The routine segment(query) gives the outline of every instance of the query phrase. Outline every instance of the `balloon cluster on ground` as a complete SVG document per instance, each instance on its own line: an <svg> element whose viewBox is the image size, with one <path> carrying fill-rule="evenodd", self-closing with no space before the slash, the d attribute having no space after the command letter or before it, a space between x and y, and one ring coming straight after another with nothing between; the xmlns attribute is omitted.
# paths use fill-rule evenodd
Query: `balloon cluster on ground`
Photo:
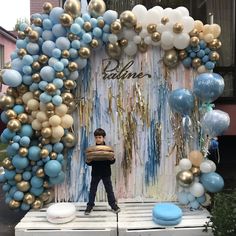
<svg viewBox="0 0 236 236"><path fill-rule="evenodd" d="M76 99L73 94L82 69L86 67L88 59L93 51L105 46L108 55L117 60L123 53L129 56L133 56L138 52L145 53L151 46L160 47L165 50L163 61L167 67L173 68L177 65L180 58L186 67L194 67L200 72L212 69L219 57L215 50L219 48L221 44L217 38L220 34L220 25L204 25L199 21L194 21L185 7L174 9L156 6L149 10L141 5L135 6L131 11L127 10L118 15L117 11L107 10L103 0L91 0L88 6L88 12L81 14L80 2L76 0L66 0L64 8L54 7L48 2L44 3L43 12L31 15L31 26L24 23L20 24L16 44L16 49L11 55L11 60L0 73L1 82L9 86L5 95L0 96L0 107L4 110L1 115L1 119L8 126L1 135L1 142L8 144L7 152L8 156L3 161L4 172L0 176L0 181L4 182L3 187L6 203L13 209L27 210L31 208L38 209L53 199L52 185L63 183L65 177L63 166L67 148L72 148L76 143L76 138L73 132L73 119L72 114L76 107ZM222 93L223 85L220 78L213 74L208 84L202 77L196 79L193 92L205 102L210 102ZM185 89L181 89L172 93L170 100L170 104L175 112L180 113L183 117L190 116L194 106L194 97L192 92ZM205 116L202 122L204 130L213 136L217 133L221 133L227 127L226 116L218 112L212 113ZM206 174L203 178L202 183L208 186L210 177ZM196 194L194 189L195 198L203 195ZM206 93L202 93L203 86ZM208 122L213 122L211 127ZM182 172L181 176L186 176Z"/></svg>

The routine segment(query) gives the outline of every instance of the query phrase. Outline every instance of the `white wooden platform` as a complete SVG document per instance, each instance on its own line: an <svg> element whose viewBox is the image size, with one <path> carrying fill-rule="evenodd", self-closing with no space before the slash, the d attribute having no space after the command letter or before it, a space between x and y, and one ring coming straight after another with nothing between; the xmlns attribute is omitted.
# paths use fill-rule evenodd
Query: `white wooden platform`
<svg viewBox="0 0 236 236"><path fill-rule="evenodd" d="M212 236L212 234L203 232L203 226L209 219L209 213L207 210L203 209L195 211L191 211L187 208L181 207L184 214L181 223L173 227L162 226L155 224L152 220L152 209L155 204L154 202L146 202L138 203L118 203L122 211L117 215L113 213L107 203L96 203L94 210L88 217L83 214L87 203L75 203L77 210L76 218L71 222L64 224L53 224L48 222L46 218L46 207L41 209L40 211L30 210L25 216L15 227L15 236L66 236L64 235L73 236L150 236L190 236Z"/></svg>

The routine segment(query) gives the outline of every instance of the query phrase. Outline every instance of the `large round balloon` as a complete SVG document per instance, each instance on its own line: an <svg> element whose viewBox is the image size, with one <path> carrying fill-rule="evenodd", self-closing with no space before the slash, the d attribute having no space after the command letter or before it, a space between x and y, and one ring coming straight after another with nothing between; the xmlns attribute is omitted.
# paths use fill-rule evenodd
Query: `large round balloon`
<svg viewBox="0 0 236 236"><path fill-rule="evenodd" d="M206 112L201 121L201 125L204 133L209 135L211 137L215 137L219 135L222 135L224 131L226 131L229 126L230 122L230 118L228 114L228 113L218 110L214 110Z"/></svg>
<svg viewBox="0 0 236 236"><path fill-rule="evenodd" d="M179 113L184 116L185 115L189 115L192 111L194 107L194 98L192 94L189 90L185 89L177 89L172 91L169 97L169 104L172 110L175 112Z"/></svg>
<svg viewBox="0 0 236 236"><path fill-rule="evenodd" d="M205 102L210 103L217 99L223 92L224 88L224 79L219 74L215 73L202 73L197 76L194 82L193 93L203 102Z"/></svg>
<svg viewBox="0 0 236 236"><path fill-rule="evenodd" d="M224 182L223 178L217 173L215 172L211 172L209 173L205 173L201 175L200 180L206 190L212 193L214 193L218 192L222 190L224 186Z"/></svg>

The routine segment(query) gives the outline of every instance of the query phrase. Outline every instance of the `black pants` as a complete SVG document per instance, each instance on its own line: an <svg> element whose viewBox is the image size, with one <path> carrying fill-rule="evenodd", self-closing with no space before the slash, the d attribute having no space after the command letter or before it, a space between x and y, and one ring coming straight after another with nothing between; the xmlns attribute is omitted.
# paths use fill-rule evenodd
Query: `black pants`
<svg viewBox="0 0 236 236"><path fill-rule="evenodd" d="M100 176L92 176L91 185L90 184L89 202L87 204L88 206L92 206L96 205L94 203L97 190L97 187L100 181L101 180L102 180L105 187L105 188L107 195L109 205L112 207L116 204L116 202L114 194L112 185L111 178L110 176L104 176L106 177Z"/></svg>

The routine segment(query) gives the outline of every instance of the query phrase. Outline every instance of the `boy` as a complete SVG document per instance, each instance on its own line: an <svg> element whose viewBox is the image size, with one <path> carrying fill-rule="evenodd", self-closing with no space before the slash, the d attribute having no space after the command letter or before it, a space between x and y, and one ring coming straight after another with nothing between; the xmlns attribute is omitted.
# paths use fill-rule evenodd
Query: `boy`
<svg viewBox="0 0 236 236"><path fill-rule="evenodd" d="M113 190L111 179L111 169L110 165L115 163L115 158L111 158L110 160L100 161L86 161L86 165L92 166L92 177L90 186L89 201L87 204L87 207L85 211L85 215L89 215L91 212L95 204L94 203L98 184L102 179L107 194L108 200L109 205L110 205L113 212L116 213L120 212L120 208L117 206ZM106 134L104 130L100 128L99 128L95 130L94 135L96 143L96 145L105 145L105 138Z"/></svg>

